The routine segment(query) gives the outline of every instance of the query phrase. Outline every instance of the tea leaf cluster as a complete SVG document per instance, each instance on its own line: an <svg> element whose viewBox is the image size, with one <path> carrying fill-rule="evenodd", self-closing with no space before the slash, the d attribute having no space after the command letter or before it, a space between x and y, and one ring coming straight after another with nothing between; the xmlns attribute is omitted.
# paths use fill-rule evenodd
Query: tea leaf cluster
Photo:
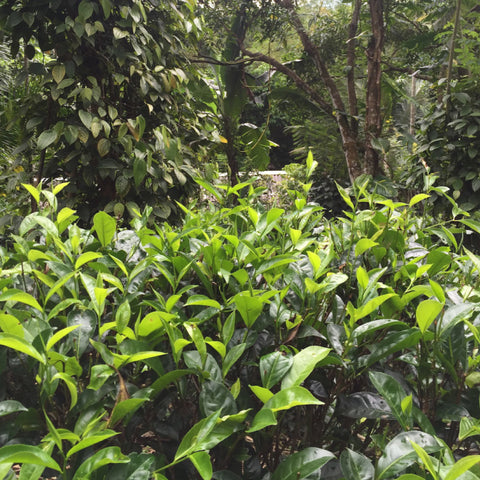
<svg viewBox="0 0 480 480"><path fill-rule="evenodd" d="M479 390L479 257L462 246L465 235L478 235L480 225L455 205L451 218L440 222L430 216L425 201L433 193L447 195L427 177L427 192L415 196L407 203L395 202L368 191L367 182L357 183L351 191L338 187L346 205L341 219L326 219L320 206L307 203L308 184L302 192L291 191L292 209L266 208L258 201L264 191L248 182L231 187L216 186L197 180L213 199L207 208L183 207L184 223L177 227L150 221L151 209L136 212L129 229L119 229L114 218L102 211L94 215L92 229L79 228L75 211L58 207L56 197L64 183L50 190L25 185L40 209L24 218L18 230L0 250L0 417L0 478L18 478L31 480L54 475L63 479L173 479L177 478L228 479L394 479L479 479L477 444L480 431ZM313 172L314 162L310 156L307 167Z"/></svg>

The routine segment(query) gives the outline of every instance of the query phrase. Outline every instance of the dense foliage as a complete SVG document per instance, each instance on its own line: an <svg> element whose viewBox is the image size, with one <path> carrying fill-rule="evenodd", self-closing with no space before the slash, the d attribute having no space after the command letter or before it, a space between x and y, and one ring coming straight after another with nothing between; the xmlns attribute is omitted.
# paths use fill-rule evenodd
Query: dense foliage
<svg viewBox="0 0 480 480"><path fill-rule="evenodd" d="M453 196L464 209L474 212L480 203L479 155L480 151L479 137L480 125L480 92L477 78L479 71L478 59L479 45L477 32L479 23L477 10L472 10L462 19L468 28L463 36L456 41L455 54L459 61L455 70L454 80L449 83L448 78L442 78L435 85L424 116L419 119L418 146L416 158L422 157L431 169L439 173L442 183L450 188Z"/></svg>
<svg viewBox="0 0 480 480"><path fill-rule="evenodd" d="M173 213L178 216L175 201L191 193L196 157L187 144L199 136L196 106L187 85L195 76L187 59L187 52L195 43L201 28L201 23L194 13L194 2L150 2L126 0L121 2L83 0L79 2L57 0L41 3L4 0L0 3L0 25L13 55L23 57L17 66L17 85L26 85L15 111L15 122L20 118L21 135L15 153L19 157L17 164L33 184L43 179L68 179L70 183L65 193L70 205L76 205L82 220L90 219L97 209L105 207L119 216L136 205L154 204L154 217L167 218Z"/></svg>
<svg viewBox="0 0 480 480"><path fill-rule="evenodd" d="M104 212L95 214L91 231L79 228L74 210L57 208L56 196L65 185L48 190L25 185L41 209L25 217L18 232L1 251L1 417L0 477L13 478L12 464L21 464L19 478L33 480L54 471L64 479L163 479L186 478L221 479L390 479L404 473L403 479L477 479L479 474L475 452L478 435L478 362L479 258L461 245L465 235L478 235L480 225L457 208L451 220L438 223L419 207L430 194L443 192L427 177L427 194L417 194L406 205L367 192L367 182L357 184L352 192L339 188L346 205L343 218L327 221L320 207L306 203L306 193L291 191L292 209L264 208L257 200L262 192L246 183L231 187L216 187L199 180L210 200L208 209L184 208L185 222L181 228L149 223L150 209L138 212L129 229L119 230L114 219ZM311 173L315 165L310 157L308 167ZM235 197L237 206L225 206Z"/></svg>
<svg viewBox="0 0 480 480"><path fill-rule="evenodd" d="M144 1L140 0L0 0L0 427L0 479L117 480L172 480L190 478L226 480L476 480L480 479L479 345L480 273L479 169L478 6L473 0L451 2L351 0L328 10L317 2L225 0ZM287 166L280 195L267 178L243 180L240 173L269 165L272 132L283 153L307 162ZM230 186L208 182L220 164L228 169ZM334 182L348 174L353 185Z"/></svg>

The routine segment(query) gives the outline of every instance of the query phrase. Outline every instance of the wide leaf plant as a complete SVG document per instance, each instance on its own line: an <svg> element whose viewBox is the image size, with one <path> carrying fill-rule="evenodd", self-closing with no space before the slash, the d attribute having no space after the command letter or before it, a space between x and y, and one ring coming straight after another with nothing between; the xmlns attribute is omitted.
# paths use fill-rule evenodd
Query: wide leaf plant
<svg viewBox="0 0 480 480"><path fill-rule="evenodd" d="M479 434L478 420L478 283L480 262L475 252L463 248L461 235L467 227L476 232L476 220L459 213L443 224L415 210L427 199L428 192L401 203L377 195L366 178L350 190L339 189L346 202L344 217L326 221L320 206L308 204L307 188L292 197L292 207L268 209L261 202L262 191L248 182L231 187L201 183L215 200L200 208L183 206L184 222L180 227L152 222L151 209L137 210L129 228L121 229L107 212L97 212L89 229L79 228L74 210L58 208L56 197L63 185L50 190L25 185L41 209L25 218L8 246L1 248L0 372L2 377L0 408L3 427L0 439L0 471L7 479L13 465L20 464L20 478L39 478L55 470L63 479L196 478L208 479L337 478L382 479L395 478L452 478L456 473L475 479L476 463L469 456ZM453 455L460 453L466 458L458 463Z"/></svg>

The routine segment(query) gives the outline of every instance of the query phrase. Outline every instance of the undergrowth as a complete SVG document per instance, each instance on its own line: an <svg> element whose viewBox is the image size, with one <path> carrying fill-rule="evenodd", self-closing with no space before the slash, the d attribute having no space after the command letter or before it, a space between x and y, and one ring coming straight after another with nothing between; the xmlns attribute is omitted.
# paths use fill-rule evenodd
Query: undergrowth
<svg viewBox="0 0 480 480"><path fill-rule="evenodd" d="M264 191L248 182L227 188L198 181L216 201L199 210L182 206L185 217L181 227L150 223L150 208L138 213L128 229L118 229L115 219L104 212L96 213L91 230L79 228L74 210L58 207L56 196L65 184L46 190L25 185L40 208L23 219L18 230L0 250L0 422L0 478L32 480L55 475L58 479L125 480L198 478L224 480L373 479L480 479L478 444L480 432L479 386L479 257L464 247L465 236L477 236L480 226L427 176L426 190L405 204L369 193L366 181L349 191L338 187L346 205L340 219L326 219L320 206L307 203L308 185L300 192L290 191L292 209L264 208L258 200ZM452 216L441 220L430 217L425 203L432 191L452 202ZM309 157L308 171L313 171L314 161Z"/></svg>

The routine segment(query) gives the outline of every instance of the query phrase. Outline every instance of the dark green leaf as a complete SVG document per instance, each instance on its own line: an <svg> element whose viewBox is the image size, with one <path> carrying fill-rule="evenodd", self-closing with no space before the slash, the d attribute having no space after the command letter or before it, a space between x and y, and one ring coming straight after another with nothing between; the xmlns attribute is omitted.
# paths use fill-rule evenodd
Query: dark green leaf
<svg viewBox="0 0 480 480"><path fill-rule="evenodd" d="M390 407L393 414L399 422L403 429L408 429L411 425L412 422L402 410L402 401L407 396L403 388L396 379L391 376L381 372L369 371L369 377L375 387L380 394L386 401Z"/></svg>
<svg viewBox="0 0 480 480"><path fill-rule="evenodd" d="M102 7L105 19L108 19L111 13L113 6L111 2L111 0L100 0L100 3Z"/></svg>
<svg viewBox="0 0 480 480"><path fill-rule="evenodd" d="M356 327L352 333L352 337L359 340L364 336L370 333L372 333L380 329L392 327L406 327L406 324L402 321L390 319L382 319L370 321Z"/></svg>
<svg viewBox="0 0 480 480"><path fill-rule="evenodd" d="M57 132L53 130L46 130L40 134L37 141L37 147L41 150L45 149L51 145L56 141L57 137Z"/></svg>
<svg viewBox="0 0 480 480"><path fill-rule="evenodd" d="M370 354L360 358L360 362L362 365L367 367L372 365L377 362L387 358L392 353L408 348L417 344L423 334L417 329L410 329L397 332L392 332L386 335L384 339L378 343L371 344L371 352Z"/></svg>
<svg viewBox="0 0 480 480"><path fill-rule="evenodd" d="M127 465L121 464L109 468L108 476L108 480L150 480L152 478L152 473L155 463L155 459L154 455L145 453L138 454L136 453L129 454L130 461Z"/></svg>
<svg viewBox="0 0 480 480"><path fill-rule="evenodd" d="M347 396L339 396L337 404L337 414L351 418L359 419L364 418L370 419L387 418L393 418L391 414L391 409L385 400L379 395L369 392L358 392Z"/></svg>
<svg viewBox="0 0 480 480"><path fill-rule="evenodd" d="M400 473L417 460L418 456L413 447L411 442L414 442L421 447L428 453L433 453L441 450L443 447L434 437L426 433L418 431L410 431L400 433L389 442L385 448L383 454L378 461L376 472L378 480L392 477Z"/></svg>
<svg viewBox="0 0 480 480"><path fill-rule="evenodd" d="M23 406L20 402L13 400L5 400L0 402L0 417L11 414L12 413L23 411L28 411L28 409Z"/></svg>
<svg viewBox="0 0 480 480"><path fill-rule="evenodd" d="M351 450L347 448L347 449L343 451L340 457L340 464L344 477L349 480L374 480L375 468L369 459L364 455Z"/></svg>
<svg viewBox="0 0 480 480"><path fill-rule="evenodd" d="M222 415L228 415L235 414L237 410L236 404L232 394L223 384L215 381L206 381L203 385L199 398L200 409L203 415L206 417L217 411L220 411Z"/></svg>
<svg viewBox="0 0 480 480"><path fill-rule="evenodd" d="M175 460L185 457L198 451L204 450L204 442L208 442L208 438L215 426L220 416L221 411L218 411L211 414L211 415L195 424L184 436L178 448L175 456Z"/></svg>
<svg viewBox="0 0 480 480"><path fill-rule="evenodd" d="M133 173L135 185L137 187L139 186L145 177L147 172L147 168L145 160L142 158L136 158L134 162L133 169Z"/></svg>
<svg viewBox="0 0 480 480"><path fill-rule="evenodd" d="M269 389L285 377L285 375L289 370L293 362L292 356L288 356L281 352L277 351L263 356L260 360L259 368L263 386L268 389Z"/></svg>
<svg viewBox="0 0 480 480"><path fill-rule="evenodd" d="M72 310L67 317L67 326L80 326L69 334L69 338L72 344L76 357L79 358L85 351L88 348L90 339L93 335L97 326L97 315L91 310Z"/></svg>
<svg viewBox="0 0 480 480"><path fill-rule="evenodd" d="M299 452L292 454L282 461L271 477L271 480L301 480L306 478L315 471L319 470L322 466L335 457L331 452L319 448L309 447Z"/></svg>
<svg viewBox="0 0 480 480"><path fill-rule="evenodd" d="M78 12L83 21L87 20L92 14L93 12L93 6L91 2L87 0L82 0L79 5L78 8Z"/></svg>
<svg viewBox="0 0 480 480"><path fill-rule="evenodd" d="M205 364L204 365L202 361L199 352L194 350L190 351L183 352L184 361L187 366L192 369L196 369L203 372L207 372L210 379L215 381L222 382L222 374L220 368L218 364L213 356L207 353Z"/></svg>

